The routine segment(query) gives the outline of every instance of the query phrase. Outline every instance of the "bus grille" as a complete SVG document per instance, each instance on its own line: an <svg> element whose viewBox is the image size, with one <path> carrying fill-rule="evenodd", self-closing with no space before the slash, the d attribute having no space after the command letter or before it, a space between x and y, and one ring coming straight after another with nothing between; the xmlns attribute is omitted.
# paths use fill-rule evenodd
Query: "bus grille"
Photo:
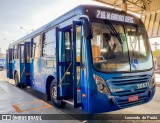
<svg viewBox="0 0 160 123"><path fill-rule="evenodd" d="M133 85L149 82L151 80L151 76L147 75L143 75L139 76L135 76L119 77L115 77L110 79L106 81L107 84L113 86L118 87L122 87L127 85L131 86L135 86ZM114 96L126 96L133 95L141 93L143 93L147 90L147 86L146 88L136 89L134 89L134 92L131 92L131 89L129 88L123 91L115 92L111 94Z"/></svg>
<svg viewBox="0 0 160 123"><path fill-rule="evenodd" d="M147 82L151 79L151 76L147 75L141 75L143 76L139 76L125 77L116 77L109 80L113 83L112 84L119 86L126 85L137 84Z"/></svg>
<svg viewBox="0 0 160 123"><path fill-rule="evenodd" d="M117 101L117 103L120 108L124 108L136 105L144 103L144 101L145 101L147 97L145 96L143 96L138 98L140 99L134 102L128 102L128 100L125 100Z"/></svg>
<svg viewBox="0 0 160 123"><path fill-rule="evenodd" d="M134 92L131 92L131 90L124 91L118 92L116 92L116 96L126 96L133 95L141 93L144 93L147 89L148 88L143 88L141 89L135 89Z"/></svg>

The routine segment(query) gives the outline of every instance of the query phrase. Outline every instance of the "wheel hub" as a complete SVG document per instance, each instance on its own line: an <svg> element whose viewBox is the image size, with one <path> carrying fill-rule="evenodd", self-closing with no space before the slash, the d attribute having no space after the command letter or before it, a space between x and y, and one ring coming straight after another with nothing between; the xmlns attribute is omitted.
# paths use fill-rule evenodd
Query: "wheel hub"
<svg viewBox="0 0 160 123"><path fill-rule="evenodd" d="M55 86L52 88L52 92L51 93L53 98L56 99L57 95L57 90Z"/></svg>

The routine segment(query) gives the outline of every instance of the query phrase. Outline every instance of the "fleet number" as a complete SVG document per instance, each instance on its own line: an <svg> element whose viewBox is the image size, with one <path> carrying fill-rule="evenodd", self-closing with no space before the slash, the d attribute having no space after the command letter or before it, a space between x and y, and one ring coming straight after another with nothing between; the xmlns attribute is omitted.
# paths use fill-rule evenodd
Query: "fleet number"
<svg viewBox="0 0 160 123"><path fill-rule="evenodd" d="M148 83L144 83L140 84L137 84L137 88L139 89L148 87Z"/></svg>

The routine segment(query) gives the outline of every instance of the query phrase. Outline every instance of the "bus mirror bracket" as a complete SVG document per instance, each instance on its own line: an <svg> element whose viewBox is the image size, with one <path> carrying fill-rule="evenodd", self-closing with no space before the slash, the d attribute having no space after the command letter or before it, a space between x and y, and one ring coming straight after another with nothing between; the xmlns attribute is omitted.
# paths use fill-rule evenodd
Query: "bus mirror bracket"
<svg viewBox="0 0 160 123"><path fill-rule="evenodd" d="M83 28L84 32L83 32L85 37L88 39L91 39L92 37L91 23L90 23L86 17L84 17L82 18Z"/></svg>

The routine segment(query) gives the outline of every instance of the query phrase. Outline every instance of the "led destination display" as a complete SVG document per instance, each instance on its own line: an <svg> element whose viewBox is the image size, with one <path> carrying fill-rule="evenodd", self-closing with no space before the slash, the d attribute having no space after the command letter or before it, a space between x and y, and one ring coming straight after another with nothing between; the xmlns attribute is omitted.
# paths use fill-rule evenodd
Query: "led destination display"
<svg viewBox="0 0 160 123"><path fill-rule="evenodd" d="M96 13L96 18L105 19L117 21L129 23L134 23L134 18L130 16L121 14L118 13L105 11L97 10Z"/></svg>

